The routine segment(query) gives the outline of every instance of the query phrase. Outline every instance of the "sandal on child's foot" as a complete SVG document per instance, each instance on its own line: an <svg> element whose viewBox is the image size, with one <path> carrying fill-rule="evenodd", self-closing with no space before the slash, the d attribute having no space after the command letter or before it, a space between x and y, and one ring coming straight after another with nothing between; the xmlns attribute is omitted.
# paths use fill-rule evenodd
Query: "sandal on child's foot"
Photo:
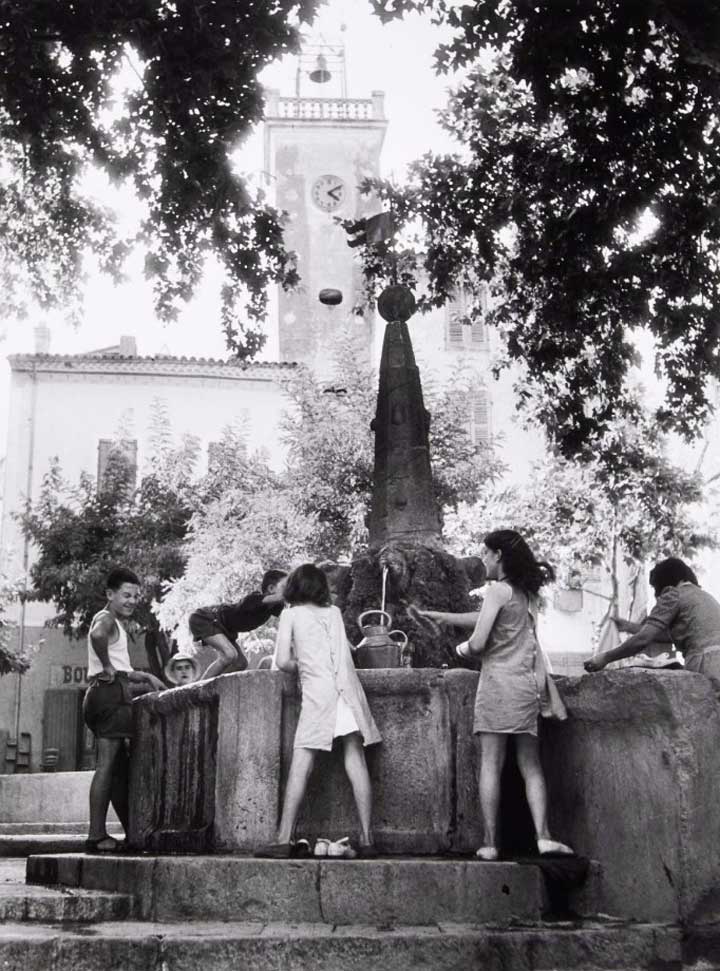
<svg viewBox="0 0 720 971"><path fill-rule="evenodd" d="M538 839L537 844L538 854L543 855L554 854L566 856L574 856L576 855L573 849L567 845L557 841L549 839Z"/></svg>
<svg viewBox="0 0 720 971"><path fill-rule="evenodd" d="M356 852L350 844L348 836L333 842L329 842L327 849L327 857L352 859L356 857Z"/></svg>
<svg viewBox="0 0 720 971"><path fill-rule="evenodd" d="M107 834L97 839L88 838L85 842L84 847L86 853L93 854L106 854L122 852L123 848L122 844Z"/></svg>
<svg viewBox="0 0 720 971"><path fill-rule="evenodd" d="M280 859L289 858L291 854L291 843L270 843L259 848L254 853L254 857L259 858L271 858Z"/></svg>
<svg viewBox="0 0 720 971"><path fill-rule="evenodd" d="M302 838L295 841L291 846L291 853L292 857L301 859L310 857L311 853L309 841L306 839Z"/></svg>
<svg viewBox="0 0 720 971"><path fill-rule="evenodd" d="M497 861L499 856L497 848L493 846L482 846L476 852L476 857L481 860L487 862L493 862Z"/></svg>

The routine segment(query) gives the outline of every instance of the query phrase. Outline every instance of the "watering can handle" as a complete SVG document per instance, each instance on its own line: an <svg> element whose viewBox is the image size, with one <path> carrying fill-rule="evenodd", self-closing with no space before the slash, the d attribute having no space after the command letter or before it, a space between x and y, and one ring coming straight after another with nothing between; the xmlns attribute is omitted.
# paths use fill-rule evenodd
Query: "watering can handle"
<svg viewBox="0 0 720 971"><path fill-rule="evenodd" d="M391 617L386 611L382 610L371 609L364 612L359 615L357 622L358 622L358 626L362 628L363 624L363 621L367 616L375 614L384 616L387 620L386 621L386 625L389 626L391 622Z"/></svg>
<svg viewBox="0 0 720 971"><path fill-rule="evenodd" d="M398 629L389 632L388 637L393 639L393 635L400 635L403 639L400 646L404 647L408 642L408 638L404 631Z"/></svg>

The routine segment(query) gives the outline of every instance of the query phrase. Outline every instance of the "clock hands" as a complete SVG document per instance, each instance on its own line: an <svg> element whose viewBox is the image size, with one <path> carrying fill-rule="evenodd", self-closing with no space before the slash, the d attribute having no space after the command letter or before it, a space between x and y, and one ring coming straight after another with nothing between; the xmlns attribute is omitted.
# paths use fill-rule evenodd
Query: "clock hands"
<svg viewBox="0 0 720 971"><path fill-rule="evenodd" d="M339 194L342 193L343 185L339 184L333 188L327 190L327 195L331 197L335 202L339 202L340 198Z"/></svg>

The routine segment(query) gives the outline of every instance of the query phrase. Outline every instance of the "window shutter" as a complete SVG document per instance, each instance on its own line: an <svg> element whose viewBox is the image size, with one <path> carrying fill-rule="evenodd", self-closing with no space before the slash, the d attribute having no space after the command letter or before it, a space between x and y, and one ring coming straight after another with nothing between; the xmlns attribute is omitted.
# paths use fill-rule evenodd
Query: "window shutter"
<svg viewBox="0 0 720 971"><path fill-rule="evenodd" d="M471 437L474 444L489 444L491 438L490 429L489 398L487 390L479 387L472 392L470 406L471 410L470 421L470 427Z"/></svg>
<svg viewBox="0 0 720 971"><path fill-rule="evenodd" d="M462 347L464 342L463 327L462 323L460 322L457 304L453 301L447 308L446 344L450 348L457 348Z"/></svg>
<svg viewBox="0 0 720 971"><path fill-rule="evenodd" d="M471 343L476 346L481 345L486 345L488 342L488 329L483 318L483 320L475 320L471 326Z"/></svg>

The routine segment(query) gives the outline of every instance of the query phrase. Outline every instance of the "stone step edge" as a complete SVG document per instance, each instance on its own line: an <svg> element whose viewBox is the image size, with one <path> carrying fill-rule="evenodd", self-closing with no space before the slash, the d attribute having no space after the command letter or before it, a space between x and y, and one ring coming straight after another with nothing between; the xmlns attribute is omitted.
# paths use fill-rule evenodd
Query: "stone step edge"
<svg viewBox="0 0 720 971"><path fill-rule="evenodd" d="M56 822L51 821L5 822L0 822L0 837L11 836L27 836L60 834L65 835L87 835L89 825L88 821L78 820L80 821ZM111 835L123 836L123 831L121 825L108 823L107 832Z"/></svg>
<svg viewBox="0 0 720 971"><path fill-rule="evenodd" d="M438 892L432 877L447 866L455 870L460 862L480 877L480 887L489 884L493 894L501 886L503 893L510 893L507 883L520 893L520 909L514 912L500 904L486 906L484 913L477 913L474 904L465 907L460 898L457 911L430 910L397 900L398 884L389 908L397 926L427 925L436 919L508 924L515 920L538 922L548 910L548 897L540 869L529 864L398 858L358 861L310 859L302 860L262 860L234 855L193 856L166 856L122 854L94 855L68 853L31 856L26 862L27 882L34 885L79 887L135 895L136 907L132 915L143 920L196 920L258 921L289 920L327 924L375 922L379 908L347 901L341 920L337 906L327 906L327 879L336 885L353 872L352 887L374 886L391 869L402 869L405 863L428 870L427 877ZM227 869L237 869L238 880L245 872L254 880L265 871L269 889L302 868L310 878L304 885L306 892L320 895L313 908L307 903L292 909L280 909L272 903L259 912L242 912L242 895L233 896L232 907L223 902L222 891L228 881ZM584 919L603 912L600 868L595 865L586 884L569 896L569 910ZM182 891L178 894L171 890L177 879L195 892L212 877L213 863L221 869L208 908L195 906Z"/></svg>
<svg viewBox="0 0 720 971"><path fill-rule="evenodd" d="M13 923L31 924L97 924L103 922L131 920L134 907L134 899L129 895L96 891L68 890L33 894L20 891L15 893L0 892L0 922L3 926L0 938L4 936L4 928Z"/></svg>
<svg viewBox="0 0 720 971"><path fill-rule="evenodd" d="M0 859L8 858L27 857L38 855L63 854L83 852L86 838L85 834L69 833L51 833L53 834L5 835L0 835Z"/></svg>
<svg viewBox="0 0 720 971"><path fill-rule="evenodd" d="M529 971L552 968L574 971L653 971L682 967L682 931L671 925L613 923L497 929L447 923L429 927L380 928L366 925L346 925L334 928L276 923L203 923L183 924L119 922L95 925L91 934L45 925L3 925L0 940L0 963L6 971L23 971L51 951L53 971L69 971L106 966L110 946L114 967L181 969L200 966L209 971L230 971L241 965L259 971L276 971L280 967L310 967L315 971L340 971L361 966L365 971L414 971L419 967L501 967Z"/></svg>

